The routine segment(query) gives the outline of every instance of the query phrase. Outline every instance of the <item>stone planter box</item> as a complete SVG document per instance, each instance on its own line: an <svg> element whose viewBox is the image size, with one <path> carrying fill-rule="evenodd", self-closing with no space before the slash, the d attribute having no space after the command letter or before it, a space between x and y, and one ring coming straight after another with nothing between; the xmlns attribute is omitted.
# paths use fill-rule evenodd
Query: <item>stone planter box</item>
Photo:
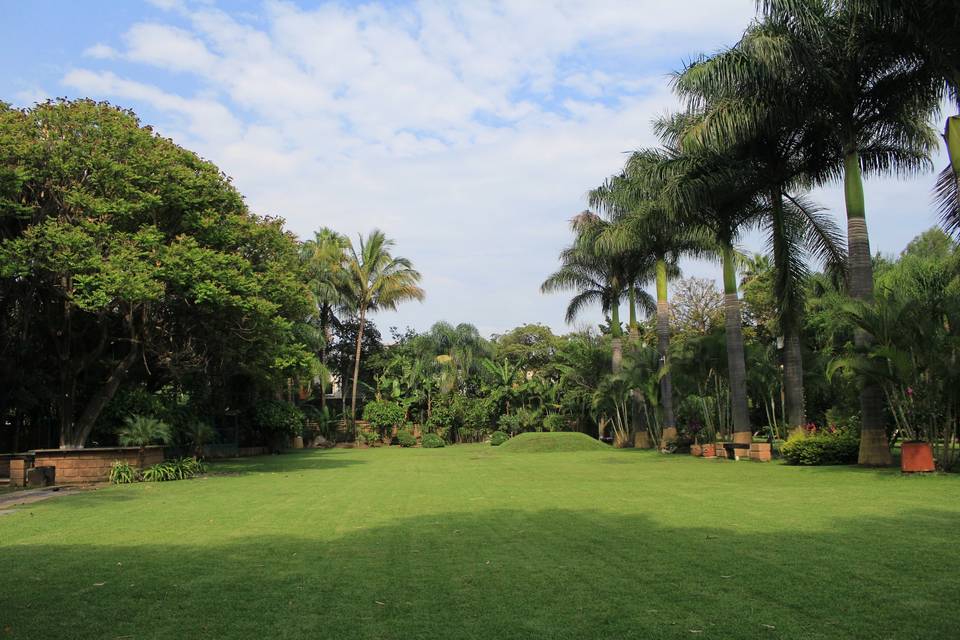
<svg viewBox="0 0 960 640"><path fill-rule="evenodd" d="M768 443L757 443L755 442L751 444L749 455L750 459L756 461L772 461L772 446Z"/></svg>
<svg viewBox="0 0 960 640"><path fill-rule="evenodd" d="M139 460L139 449L135 447L110 447L108 448L61 449L41 449L31 452L33 456L32 466L40 467L47 466L55 467L56 484L82 484L107 481L111 467L116 460L124 462L137 467ZM149 466L164 461L164 450L162 446L146 447L144 454L144 465Z"/></svg>

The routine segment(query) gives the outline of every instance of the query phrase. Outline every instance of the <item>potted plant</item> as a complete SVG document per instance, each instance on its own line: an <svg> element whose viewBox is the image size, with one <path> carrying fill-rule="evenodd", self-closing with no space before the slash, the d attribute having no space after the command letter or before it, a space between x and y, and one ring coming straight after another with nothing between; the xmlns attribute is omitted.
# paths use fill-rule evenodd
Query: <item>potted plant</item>
<svg viewBox="0 0 960 640"><path fill-rule="evenodd" d="M933 455L932 443L920 440L904 441L901 446L901 469L904 473L927 472L935 471L936 467Z"/></svg>
<svg viewBox="0 0 960 640"><path fill-rule="evenodd" d="M693 442L690 447L690 452L692 456L699 457L703 455L703 447L700 439L704 432L702 425L695 422L689 425L688 430L690 434L693 438Z"/></svg>

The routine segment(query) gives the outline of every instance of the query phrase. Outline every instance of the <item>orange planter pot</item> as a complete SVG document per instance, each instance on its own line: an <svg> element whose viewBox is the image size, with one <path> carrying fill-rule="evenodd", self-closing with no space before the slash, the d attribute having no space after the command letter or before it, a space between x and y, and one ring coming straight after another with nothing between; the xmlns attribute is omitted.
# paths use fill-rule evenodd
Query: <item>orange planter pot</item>
<svg viewBox="0 0 960 640"><path fill-rule="evenodd" d="M702 453L702 457L709 458L716 457L716 449L715 445L709 444L707 445L703 445Z"/></svg>
<svg viewBox="0 0 960 640"><path fill-rule="evenodd" d="M702 446L698 444L693 444L690 448L690 452L692 456L698 457L702 455Z"/></svg>
<svg viewBox="0 0 960 640"><path fill-rule="evenodd" d="M902 445L901 452L901 468L902 472L932 472L936 468L934 463L932 445L925 442L907 442Z"/></svg>

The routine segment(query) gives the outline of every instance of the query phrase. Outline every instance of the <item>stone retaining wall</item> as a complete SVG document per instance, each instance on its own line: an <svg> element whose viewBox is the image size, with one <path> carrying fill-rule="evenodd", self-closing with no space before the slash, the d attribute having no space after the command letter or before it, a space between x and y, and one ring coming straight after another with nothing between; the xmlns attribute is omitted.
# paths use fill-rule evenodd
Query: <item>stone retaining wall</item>
<svg viewBox="0 0 960 640"><path fill-rule="evenodd" d="M42 449L33 451L34 457L33 466L52 466L56 468L56 485L81 484L107 481L113 461L122 461L137 467L139 460L139 449L135 447L111 447L105 448L71 449ZM164 461L164 451L162 446L152 446L145 449L144 458L144 466L150 466Z"/></svg>

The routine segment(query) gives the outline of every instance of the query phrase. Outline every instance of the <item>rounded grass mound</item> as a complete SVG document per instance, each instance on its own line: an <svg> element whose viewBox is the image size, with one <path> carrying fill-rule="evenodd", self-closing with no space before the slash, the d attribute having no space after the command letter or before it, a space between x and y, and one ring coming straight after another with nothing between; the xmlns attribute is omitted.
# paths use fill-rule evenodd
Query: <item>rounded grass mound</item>
<svg viewBox="0 0 960 640"><path fill-rule="evenodd" d="M514 452L528 453L565 452L608 450L609 446L585 434L577 432L542 432L538 433L522 433L501 444L498 449Z"/></svg>

